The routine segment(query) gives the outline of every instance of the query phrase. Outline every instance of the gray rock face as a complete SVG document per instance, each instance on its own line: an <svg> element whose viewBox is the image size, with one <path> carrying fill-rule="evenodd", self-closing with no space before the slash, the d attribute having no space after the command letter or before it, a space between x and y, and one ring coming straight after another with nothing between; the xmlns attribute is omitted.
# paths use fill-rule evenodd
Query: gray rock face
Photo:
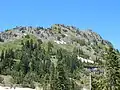
<svg viewBox="0 0 120 90"><path fill-rule="evenodd" d="M72 43L72 40L75 39L85 40L86 42L90 42L92 44L103 43L101 44L108 45L112 45L109 41L103 40L101 36L100 35L96 33L91 30L86 30L82 31L76 28L77 27L70 26L66 26L62 24L56 24L52 26L50 27L52 28L48 28L38 27L34 28L30 26L28 27L22 27L22 26L11 29L4 32L1 32L0 35L0 39L3 39L5 41L16 40L14 39L20 38L25 35L30 34L35 35L35 36L44 40L46 39L49 40L57 40L58 37L66 42L71 43Z"/></svg>
<svg viewBox="0 0 120 90"><path fill-rule="evenodd" d="M98 34L89 29L90 30L81 30L73 26L66 26L62 24L55 24L50 27L51 28L35 27L35 28L31 26L25 27L19 26L21 27L16 27L12 29L0 33L0 43L8 42L10 41L14 41L14 40L22 38L24 36L29 35L33 35L37 37L38 39L42 39L43 43L45 41L53 41L59 44L69 44L77 47L78 48L82 49L85 53L91 57L96 58L95 56L99 55L104 52L101 47L101 45L106 46L112 46L112 44L108 41L105 40Z"/></svg>
<svg viewBox="0 0 120 90"><path fill-rule="evenodd" d="M56 24L52 26L50 27L52 28L48 28L38 27L34 28L30 26L28 27L22 27L22 26L11 29L4 32L1 32L0 35L0 39L2 39L6 42L7 41L14 40L20 38L25 35L30 34L35 35L35 36L44 40L46 39L49 40L57 40L58 37L61 37L59 38L65 41L65 42L72 43L72 40L75 39L85 40L86 42L90 42L92 44L101 43L105 45L112 45L109 41L103 40L101 36L100 35L96 33L91 30L86 30L82 31L76 28L77 27L70 26L66 26L62 24Z"/></svg>

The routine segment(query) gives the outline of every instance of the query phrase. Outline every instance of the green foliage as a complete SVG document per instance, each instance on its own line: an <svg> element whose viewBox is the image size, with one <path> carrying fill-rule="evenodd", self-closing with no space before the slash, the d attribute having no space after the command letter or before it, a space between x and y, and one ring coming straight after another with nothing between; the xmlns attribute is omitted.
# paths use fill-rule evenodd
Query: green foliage
<svg viewBox="0 0 120 90"><path fill-rule="evenodd" d="M42 41L41 39L34 41L34 39L29 39L23 40L19 42L21 45L21 49L8 49L2 50L0 57L0 74L7 75L11 75L13 78L13 83L16 84L20 84L24 87L28 87L35 88L34 83L35 82L40 83L44 88L44 90L77 90L78 86L75 82L77 80L81 81L82 77L82 73L84 75L88 75L84 73L87 72L83 69L83 65L84 65L77 57L78 55L84 58L88 59L90 57L86 55L85 55L83 51L80 49L74 48L73 51L69 52L68 50L60 48L56 48L56 50L53 50L55 46L54 46L52 42L47 42L45 46L44 46ZM105 74L101 74L97 76L95 75L92 76L92 90L112 90L111 88L115 88L113 90L119 90L120 82L120 78L119 62L120 64L118 57L119 53L118 49L117 51L111 48L108 52L104 59L106 60L105 66L103 62L98 66L104 66L105 70ZM100 63L98 59L97 60L98 62L96 63ZM51 57L55 57L54 59Z"/></svg>
<svg viewBox="0 0 120 90"><path fill-rule="evenodd" d="M4 78L0 77L0 83L3 83Z"/></svg>
<svg viewBox="0 0 120 90"><path fill-rule="evenodd" d="M80 56L84 58L86 59L89 59L89 56L87 54L84 54Z"/></svg>
<svg viewBox="0 0 120 90"><path fill-rule="evenodd" d="M83 39L75 39L74 41L81 45L81 46L85 46L86 44L85 40Z"/></svg>
<svg viewBox="0 0 120 90"><path fill-rule="evenodd" d="M17 39L17 40L4 43L0 43L0 53L2 50L6 50L13 49L14 50L21 49L23 44L24 43L28 40L31 40L32 38L33 42L37 42L37 40L35 36L31 35L30 36L29 34L30 38L26 38L24 37L20 39Z"/></svg>
<svg viewBox="0 0 120 90"><path fill-rule="evenodd" d="M55 88L55 90L70 90L69 85L69 79L66 75L64 70L63 65L61 62L58 62L57 69L57 75L58 73L57 78Z"/></svg>
<svg viewBox="0 0 120 90"><path fill-rule="evenodd" d="M57 40L60 41L61 37L60 38L58 35Z"/></svg>
<svg viewBox="0 0 120 90"><path fill-rule="evenodd" d="M58 28L58 33L61 34L61 28Z"/></svg>
<svg viewBox="0 0 120 90"><path fill-rule="evenodd" d="M104 58L106 61L104 65L104 74L100 75L96 77L93 77L92 82L92 90L119 90L120 88L120 70L119 66L120 68L120 63L118 55L119 55L119 52L118 52L111 47L107 50L107 54L104 55Z"/></svg>
<svg viewBox="0 0 120 90"><path fill-rule="evenodd" d="M106 73L107 81L109 82L108 85L109 89L112 90L119 90L120 88L120 68L119 70L120 65L119 61L118 54L113 48L110 48L108 51L108 53L106 57Z"/></svg>
<svg viewBox="0 0 120 90"><path fill-rule="evenodd" d="M2 50L1 55L1 61L3 61L5 57L4 54L4 50Z"/></svg>
<svg viewBox="0 0 120 90"><path fill-rule="evenodd" d="M7 29L6 28L5 32L11 31Z"/></svg>
<svg viewBox="0 0 120 90"><path fill-rule="evenodd" d="M61 34L62 38L65 38L65 35L63 34Z"/></svg>
<svg viewBox="0 0 120 90"><path fill-rule="evenodd" d="M43 43L41 39L39 39L37 40L39 44L42 44Z"/></svg>
<svg viewBox="0 0 120 90"><path fill-rule="evenodd" d="M0 42L4 42L4 39L0 38Z"/></svg>
<svg viewBox="0 0 120 90"><path fill-rule="evenodd" d="M41 83L45 90L48 88L52 90L74 90L75 88L73 83L74 82L69 79L71 78L80 80L80 75L79 75L76 73L83 69L82 62L79 62L81 61L77 59L77 55L78 53L81 54L81 52L82 51L78 50L72 52L68 52L67 50L61 48L57 50L56 51L56 52L53 51L54 45L50 42L49 42L45 45L47 46L47 50L42 46L42 42L41 40L37 40L35 43L33 39L27 39L25 42L23 39L21 43L20 41L21 47L22 45L21 49L12 50L14 49L3 50L1 54L0 69L1 72L0 73L4 75L11 75L13 78L13 83L16 84L20 84L24 87L30 87L34 88L34 82ZM51 58L54 54L55 58L56 56L55 61L52 61ZM49 86L50 83L50 88ZM55 62L57 63L54 63Z"/></svg>
<svg viewBox="0 0 120 90"><path fill-rule="evenodd" d="M31 37L28 35L26 35L25 38L29 39Z"/></svg>

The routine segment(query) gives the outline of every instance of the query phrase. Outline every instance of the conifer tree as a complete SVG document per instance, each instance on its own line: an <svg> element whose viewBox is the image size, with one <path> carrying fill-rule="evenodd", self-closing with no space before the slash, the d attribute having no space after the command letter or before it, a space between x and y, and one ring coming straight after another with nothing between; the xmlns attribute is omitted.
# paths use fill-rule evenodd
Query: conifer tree
<svg viewBox="0 0 120 90"><path fill-rule="evenodd" d="M97 83L96 81L97 87L91 90L120 90L120 62L118 57L119 53L120 52L118 52L114 49L111 47L105 51L107 51L107 54L104 55L105 62L104 69L105 67L104 73L105 74L98 78L97 81Z"/></svg>
<svg viewBox="0 0 120 90"><path fill-rule="evenodd" d="M118 53L116 52L117 51L112 48L111 47L108 51L107 57L106 58L106 62L105 67L106 65L106 69L105 73L106 71L106 76L108 85L108 89L111 90L120 90L120 64L118 56Z"/></svg>
<svg viewBox="0 0 120 90"><path fill-rule="evenodd" d="M3 61L4 57L4 50L2 50L1 55L1 63Z"/></svg>
<svg viewBox="0 0 120 90"><path fill-rule="evenodd" d="M70 90L70 88L69 83L70 83L69 79L66 74L64 70L64 67L62 63L60 62L58 62L57 69L57 78L55 88L56 86L55 90Z"/></svg>

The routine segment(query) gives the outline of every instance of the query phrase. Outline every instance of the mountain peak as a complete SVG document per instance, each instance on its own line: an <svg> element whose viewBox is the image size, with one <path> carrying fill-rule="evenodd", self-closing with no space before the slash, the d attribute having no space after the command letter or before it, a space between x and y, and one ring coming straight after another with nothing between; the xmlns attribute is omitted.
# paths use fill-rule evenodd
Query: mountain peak
<svg viewBox="0 0 120 90"><path fill-rule="evenodd" d="M4 40L4 41L15 40L17 38L22 38L22 36L29 34L31 34L38 38L44 39L42 40L44 41L45 39L48 40L46 39L51 40L57 40L55 39L59 37L60 39L61 37L61 39L66 41L66 42L70 40L71 43L72 41L72 39L76 39L85 40L87 42L96 43L100 43L107 44L109 43L105 41L107 40L103 40L101 36L98 34L94 32L90 29L86 30L82 30L82 32L80 29L73 26L70 26L62 24L55 24L53 25L49 28L38 27L26 26L28 27L24 26L16 26L15 28L8 30L7 30L4 32L0 33L0 38Z"/></svg>

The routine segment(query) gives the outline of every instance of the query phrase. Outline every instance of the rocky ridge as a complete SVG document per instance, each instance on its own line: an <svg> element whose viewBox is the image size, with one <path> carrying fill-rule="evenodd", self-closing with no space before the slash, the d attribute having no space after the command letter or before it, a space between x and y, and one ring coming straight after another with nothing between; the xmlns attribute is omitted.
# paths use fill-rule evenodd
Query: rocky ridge
<svg viewBox="0 0 120 90"><path fill-rule="evenodd" d="M87 56L90 56L85 58L91 58L95 60L98 56L101 57L102 53L105 52L104 49L104 47L108 47L113 45L109 42L110 41L105 40L98 34L89 29L87 30L80 30L80 29L73 26L66 26L62 24L55 24L50 27L51 28L35 27L35 28L30 26L26 27L21 27L23 26L13 28L13 29L6 30L5 32L1 32L0 35L0 43L3 43L16 40L17 39L23 38L25 36L29 35L33 35L39 39L40 39L44 42L45 41L52 41L57 44L62 45L72 45L76 47L81 49Z"/></svg>

